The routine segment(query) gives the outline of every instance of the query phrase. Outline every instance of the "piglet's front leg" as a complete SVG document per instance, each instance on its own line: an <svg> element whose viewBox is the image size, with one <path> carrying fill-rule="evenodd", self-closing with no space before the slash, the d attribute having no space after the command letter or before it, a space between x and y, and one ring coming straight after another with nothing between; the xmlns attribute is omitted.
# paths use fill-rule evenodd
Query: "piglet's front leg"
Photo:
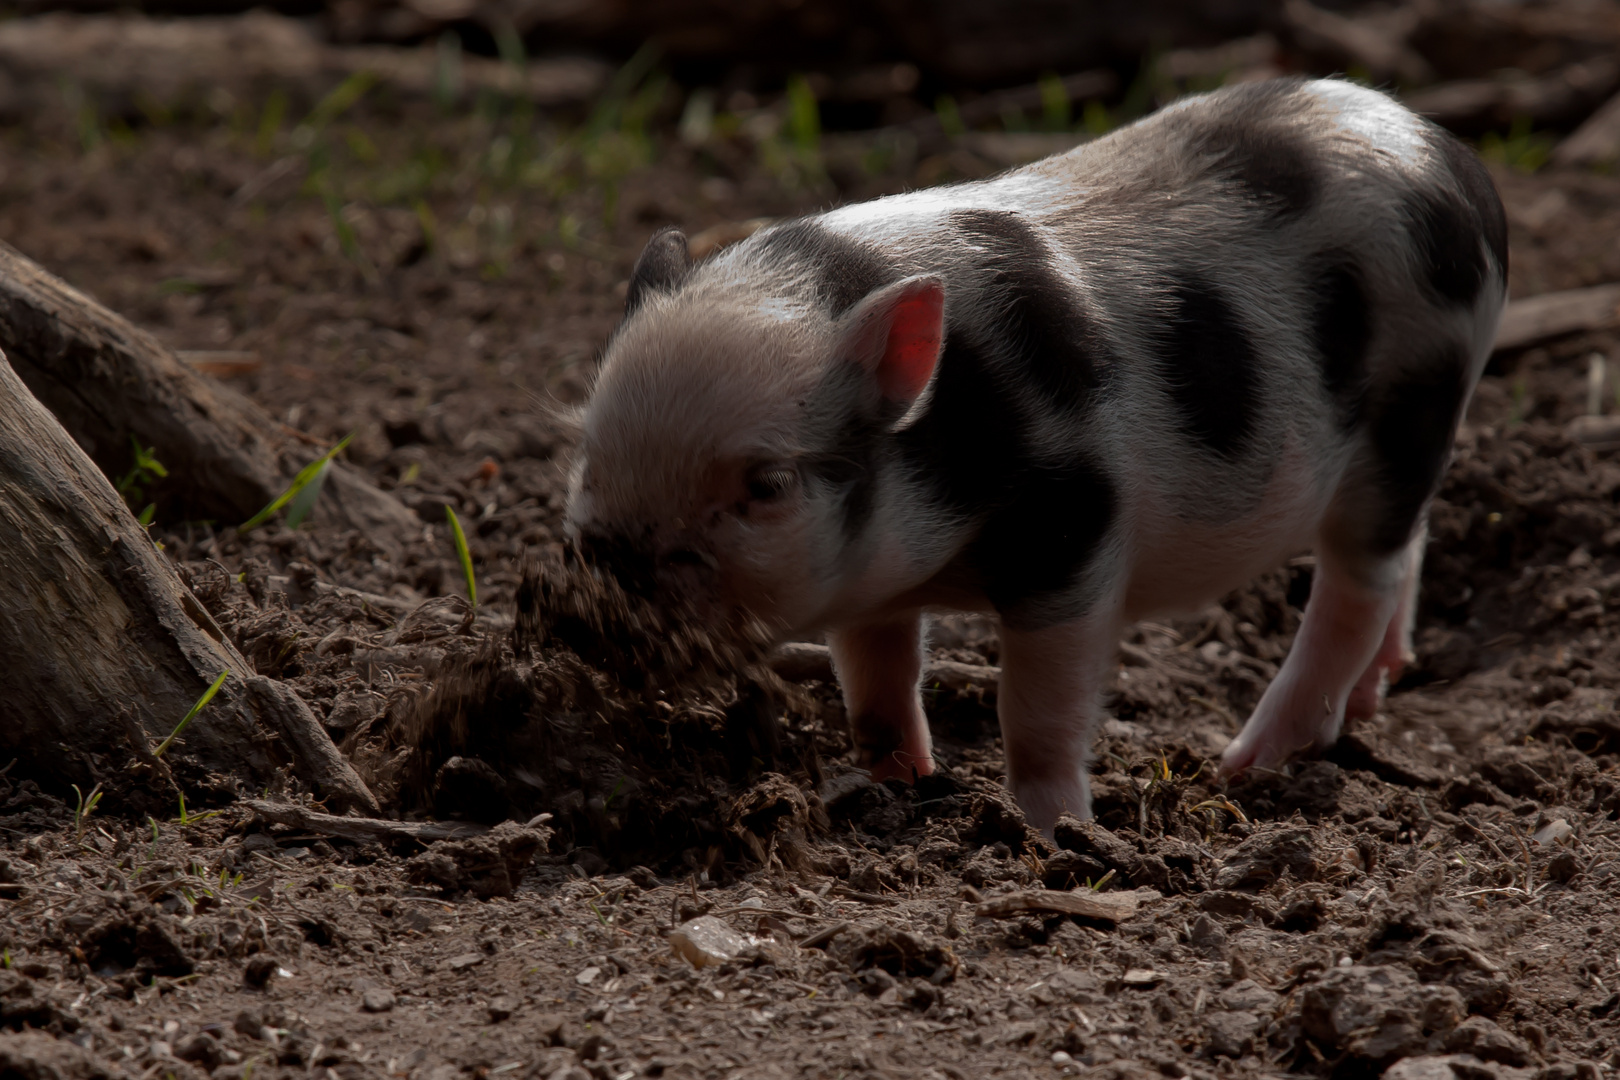
<svg viewBox="0 0 1620 1080"><path fill-rule="evenodd" d="M1001 629L1001 673L998 692L998 707L1010 787L1029 822L1050 835L1057 818L1065 812L1087 820L1092 816L1088 768L1101 691L1115 648L1118 627L1110 617L1095 616L1039 630Z"/></svg>
<svg viewBox="0 0 1620 1080"><path fill-rule="evenodd" d="M931 738L918 687L923 664L922 621L919 611L909 611L880 622L839 629L828 634L829 646L843 693L859 764L871 771L874 780L897 778L908 781L932 773Z"/></svg>

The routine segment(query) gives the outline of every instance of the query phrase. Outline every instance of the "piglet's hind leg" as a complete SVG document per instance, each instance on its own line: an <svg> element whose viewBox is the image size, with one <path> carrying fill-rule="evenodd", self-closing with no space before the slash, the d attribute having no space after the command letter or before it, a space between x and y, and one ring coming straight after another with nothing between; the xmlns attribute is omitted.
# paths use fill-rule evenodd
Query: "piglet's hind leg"
<svg viewBox="0 0 1620 1080"><path fill-rule="evenodd" d="M1411 638L1416 606L1417 590L1423 554L1427 540L1427 530L1421 527L1407 551L1405 577L1401 584L1397 608L1389 623L1380 646L1371 663L1352 689L1346 708L1346 719L1362 719L1374 716L1381 705L1387 686L1399 679L1406 665L1412 661Z"/></svg>
<svg viewBox="0 0 1620 1080"><path fill-rule="evenodd" d="M922 620L919 612L912 612L883 622L843 628L829 634L829 645L842 689L859 765L869 769L876 780L897 778L908 781L933 772L930 733L918 690L922 666Z"/></svg>
<svg viewBox="0 0 1620 1080"><path fill-rule="evenodd" d="M1009 785L1028 821L1049 834L1062 813L1091 818L1088 768L1101 688L1114 651L1117 628L1112 619L1092 618L1035 631L1002 628L998 705Z"/></svg>
<svg viewBox="0 0 1620 1080"><path fill-rule="evenodd" d="M1372 667L1396 615L1405 581L1409 547L1364 575L1353 575L1329 552L1322 552L1301 627L1284 665L1241 732L1223 752L1222 772L1231 776L1252 767L1276 766L1299 752L1329 747L1337 738L1352 689Z"/></svg>

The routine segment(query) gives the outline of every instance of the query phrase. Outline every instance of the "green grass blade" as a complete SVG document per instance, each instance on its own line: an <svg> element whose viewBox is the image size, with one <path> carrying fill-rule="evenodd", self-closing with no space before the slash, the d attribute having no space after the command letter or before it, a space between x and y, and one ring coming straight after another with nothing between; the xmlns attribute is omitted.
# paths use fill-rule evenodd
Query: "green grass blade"
<svg viewBox="0 0 1620 1080"><path fill-rule="evenodd" d="M332 467L332 459L325 458L307 484L299 490L287 504L285 520L285 525L290 529L296 529L313 509Z"/></svg>
<svg viewBox="0 0 1620 1080"><path fill-rule="evenodd" d="M239 535L245 534L268 520L296 496L319 475L324 475L325 470L332 460L352 439L354 433L350 433L322 456L304 467L295 477L287 489L279 496L237 529Z"/></svg>
<svg viewBox="0 0 1620 1080"><path fill-rule="evenodd" d="M318 130L334 122L361 99L380 80L377 73L366 68L353 73L316 105L301 126L306 128Z"/></svg>
<svg viewBox="0 0 1620 1080"><path fill-rule="evenodd" d="M170 734L154 751L154 757L161 757L173 742L218 692L230 674L229 668L223 670L213 683L202 695Z"/></svg>
<svg viewBox="0 0 1620 1080"><path fill-rule="evenodd" d="M475 609L477 605L476 583L471 558L464 532L457 516L448 504L445 508L447 518L453 534L453 539L462 568L470 601Z"/></svg>

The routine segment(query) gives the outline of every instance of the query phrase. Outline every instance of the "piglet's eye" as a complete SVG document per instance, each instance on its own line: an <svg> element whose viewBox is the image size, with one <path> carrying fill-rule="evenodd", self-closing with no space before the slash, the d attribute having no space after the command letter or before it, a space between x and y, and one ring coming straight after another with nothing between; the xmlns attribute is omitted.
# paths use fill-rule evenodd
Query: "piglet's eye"
<svg viewBox="0 0 1620 1080"><path fill-rule="evenodd" d="M750 499L757 501L770 501L778 499L789 493L798 484L799 478L796 469L790 466L779 464L769 464L755 467L747 475L747 491Z"/></svg>

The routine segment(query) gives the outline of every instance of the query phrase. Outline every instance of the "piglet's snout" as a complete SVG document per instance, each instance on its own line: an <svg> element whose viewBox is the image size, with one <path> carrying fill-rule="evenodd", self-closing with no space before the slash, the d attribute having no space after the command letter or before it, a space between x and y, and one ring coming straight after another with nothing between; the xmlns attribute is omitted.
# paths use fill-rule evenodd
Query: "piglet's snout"
<svg viewBox="0 0 1620 1080"><path fill-rule="evenodd" d="M578 538L579 547L587 562L613 575L627 590L648 598L678 598L692 605L700 606L714 600L719 562L713 555L694 545L676 540L660 540L653 536L631 538L583 531Z"/></svg>

